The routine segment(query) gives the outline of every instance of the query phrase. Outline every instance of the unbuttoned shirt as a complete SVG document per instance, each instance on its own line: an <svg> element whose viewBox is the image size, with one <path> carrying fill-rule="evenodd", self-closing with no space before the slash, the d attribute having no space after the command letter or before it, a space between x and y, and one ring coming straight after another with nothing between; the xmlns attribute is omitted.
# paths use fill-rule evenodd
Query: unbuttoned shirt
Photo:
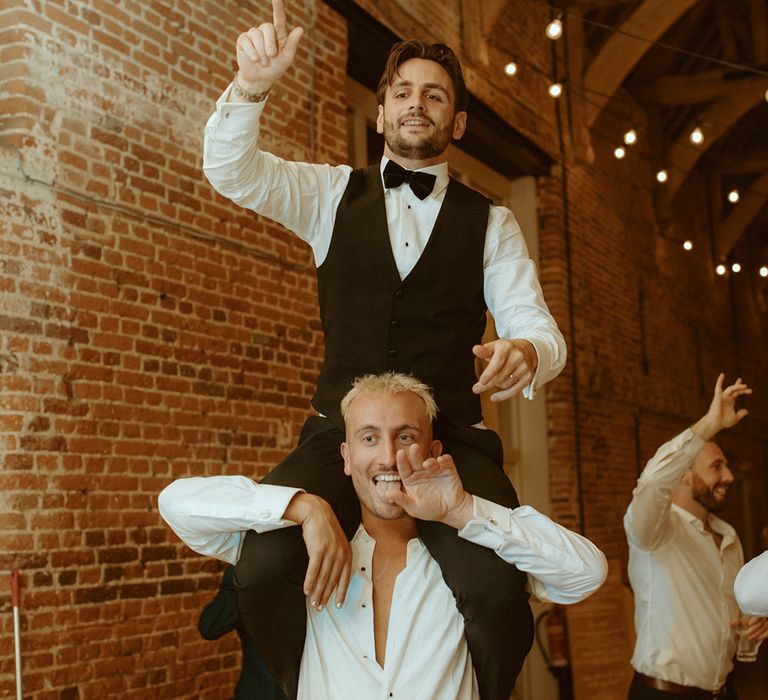
<svg viewBox="0 0 768 700"><path fill-rule="evenodd" d="M346 165L335 166L283 160L258 148L260 117L267 100L256 104L226 102L229 87L218 101L205 129L203 166L206 177L218 192L240 205L280 223L311 246L317 268L323 263L329 250L338 206L346 189L352 168ZM536 389L558 375L567 361L565 341L544 301L533 261L529 258L525 240L512 212L502 206L490 206L484 249L484 294L486 303L495 321L499 338L530 340L539 358L536 375L522 394L532 399ZM419 259L428 241L444 198L449 179L447 162L421 169L437 176L432 194L422 200L418 199L407 185L385 190L385 204L391 247L401 279L405 278ZM380 164L382 172L388 160L385 156Z"/></svg>
<svg viewBox="0 0 768 700"><path fill-rule="evenodd" d="M646 675L684 685L710 690L720 689L732 669L738 637L730 623L740 617L733 593L733 581L743 562L741 543L733 528L715 515L709 513L709 526L722 537L719 547L700 519L672 502L672 491L705 442L688 429L660 447L641 474L624 518L624 525L629 544L629 579L634 592L636 640L632 661L634 669Z"/></svg>
<svg viewBox="0 0 768 700"><path fill-rule="evenodd" d="M360 700L379 700L425 698L432 700L474 700L479 697L472 663L464 635L464 622L440 568L418 537L408 542L406 566L396 579L392 597L384 669L375 660L372 567L375 542L361 525L352 541L352 573L345 603L337 609L334 596L321 612L307 603L307 630L298 686L298 700L334 700L350 697ZM605 557L589 540L562 527L527 505L512 510L473 496L474 514L458 536L494 550L498 555L527 573L533 593L542 599L563 603L578 602L600 587L608 571ZM285 508L299 489L257 483L243 476L185 478L174 481L158 497L161 515L181 539L196 552L236 563L246 530L264 532L296 524L282 518Z"/></svg>

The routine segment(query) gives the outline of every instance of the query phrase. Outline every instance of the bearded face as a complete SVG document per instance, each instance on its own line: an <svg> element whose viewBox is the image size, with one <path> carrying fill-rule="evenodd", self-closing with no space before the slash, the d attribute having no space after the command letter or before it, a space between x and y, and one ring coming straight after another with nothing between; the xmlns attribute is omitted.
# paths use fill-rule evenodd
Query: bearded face
<svg viewBox="0 0 768 700"><path fill-rule="evenodd" d="M435 125L431 118L416 114L406 116L398 120L384 120L384 139L390 151L396 155L411 160L428 160L436 158L442 154L451 142L453 127L452 123L441 126ZM416 124L432 127L427 133L419 134L409 133Z"/></svg>
<svg viewBox="0 0 768 700"><path fill-rule="evenodd" d="M443 67L434 61L414 58L400 64L396 77L388 87L377 118L377 131L385 136L385 155L409 162L407 167L426 167L446 160L446 150L452 139L460 139L466 129L466 111L456 112L454 106L455 96L450 77Z"/></svg>
<svg viewBox="0 0 768 700"><path fill-rule="evenodd" d="M691 474L691 486L693 498L705 508L708 512L716 514L720 512L723 508L729 487L729 483L719 480L714 483L709 484L694 473Z"/></svg>

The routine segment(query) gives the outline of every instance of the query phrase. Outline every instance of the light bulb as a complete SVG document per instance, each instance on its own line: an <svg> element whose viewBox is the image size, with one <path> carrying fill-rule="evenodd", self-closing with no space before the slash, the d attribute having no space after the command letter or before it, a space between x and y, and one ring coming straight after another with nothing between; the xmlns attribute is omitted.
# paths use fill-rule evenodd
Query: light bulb
<svg viewBox="0 0 768 700"><path fill-rule="evenodd" d="M734 262L731 266L731 270L735 273L737 273L741 271L741 267L740 263L736 262Z"/></svg>
<svg viewBox="0 0 768 700"><path fill-rule="evenodd" d="M562 94L563 88L561 83L554 83L549 86L548 91L549 95L553 98L559 98Z"/></svg>
<svg viewBox="0 0 768 700"><path fill-rule="evenodd" d="M663 183L667 182L668 178L668 172L664 169L660 169L656 174L656 178L658 182Z"/></svg>
<svg viewBox="0 0 768 700"><path fill-rule="evenodd" d="M691 132L689 136L691 143L698 145L702 144L704 140L704 135L700 127L696 126Z"/></svg>
<svg viewBox="0 0 768 700"><path fill-rule="evenodd" d="M625 157L626 153L625 149L620 146L614 149L614 156L618 159L622 159Z"/></svg>
<svg viewBox="0 0 768 700"><path fill-rule="evenodd" d="M683 248L687 251L689 251L693 249L693 242L690 240L685 240L683 243Z"/></svg>
<svg viewBox="0 0 768 700"><path fill-rule="evenodd" d="M633 129L631 129L625 133L623 138L625 145L634 145L637 141L637 132Z"/></svg>
<svg viewBox="0 0 768 700"><path fill-rule="evenodd" d="M716 273L721 276L725 274L727 269L725 265L722 264L718 264L715 269Z"/></svg>
<svg viewBox="0 0 768 700"><path fill-rule="evenodd" d="M735 189L731 191L730 191L728 195L728 201L735 204L739 201L740 197L739 191Z"/></svg>
<svg viewBox="0 0 768 700"><path fill-rule="evenodd" d="M764 278L768 277L768 266L763 265L759 268L759 272L760 276Z"/></svg>
<svg viewBox="0 0 768 700"><path fill-rule="evenodd" d="M512 61L507 63L504 69L505 74L509 76L515 76L518 71L518 67L516 62Z"/></svg>
<svg viewBox="0 0 768 700"><path fill-rule="evenodd" d="M557 18L551 21L547 26L545 32L547 37L552 40L556 40L560 38L562 34L563 30L563 26L561 20Z"/></svg>

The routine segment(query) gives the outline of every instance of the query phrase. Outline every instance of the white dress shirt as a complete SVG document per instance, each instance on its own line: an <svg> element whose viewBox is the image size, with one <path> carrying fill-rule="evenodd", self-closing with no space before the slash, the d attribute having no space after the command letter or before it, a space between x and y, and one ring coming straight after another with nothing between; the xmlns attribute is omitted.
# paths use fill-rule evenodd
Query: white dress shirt
<svg viewBox="0 0 768 700"><path fill-rule="evenodd" d="M287 161L258 149L260 117L266 101L254 104L226 102L229 88L219 99L205 130L203 167L206 176L216 190L236 203L282 224L311 246L316 266L321 266L329 250L337 208L345 191L352 168L345 165L336 166ZM523 393L531 399L536 389L558 375L567 360L565 342L544 301L533 261L529 258L525 241L512 212L505 207L491 206L486 234L484 256L484 296L501 339L525 338L532 343L538 355L538 365L535 377ZM449 179L447 163L422 169L438 176L432 194L420 201L407 186L385 190L385 206L392 250L401 279L406 277L420 257L428 241L444 198ZM381 170L389 160L382 158Z"/></svg>
<svg viewBox="0 0 768 700"><path fill-rule="evenodd" d="M739 572L734 583L734 594L739 607L746 615L761 616L768 616L768 550L745 564Z"/></svg>
<svg viewBox="0 0 768 700"><path fill-rule="evenodd" d="M307 604L308 624L297 693L300 700L334 700L350 697L360 700L428 698L432 700L474 700L479 697L470 655L464 636L464 624L452 594L442 578L441 570L419 538L408 542L406 567L397 577L392 598L384 669L376 662L374 641L372 564L375 542L361 525L352 541L353 569L345 604L337 609L333 599L322 612ZM467 540L494 549L498 555L527 573L533 592L542 599L563 603L579 602L597 589L608 575L605 557L589 540L560 526L528 506L511 510L474 496L474 517L458 534ZM263 532L295 524L282 519L283 512L298 489L260 484L241 476L179 478L163 490L158 500L161 515L179 537L195 551L235 564L246 529Z"/></svg>
<svg viewBox="0 0 768 700"><path fill-rule="evenodd" d="M629 579L635 595L635 624L637 636L632 662L634 669L646 675L680 684L714 691L721 687L732 669L738 638L730 623L740 617L733 592L733 582L744 560L741 545L733 527L709 513L708 525L722 537L719 547L700 519L671 502L672 491L705 442L688 429L660 447L641 474L624 518L624 525L629 544Z"/></svg>

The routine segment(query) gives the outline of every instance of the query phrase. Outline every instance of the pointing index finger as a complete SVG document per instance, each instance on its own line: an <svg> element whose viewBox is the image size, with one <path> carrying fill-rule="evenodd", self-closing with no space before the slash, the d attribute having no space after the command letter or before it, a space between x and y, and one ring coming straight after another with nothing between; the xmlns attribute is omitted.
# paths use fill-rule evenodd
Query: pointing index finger
<svg viewBox="0 0 768 700"><path fill-rule="evenodd" d="M276 31L278 42L284 42L287 36L286 15L285 11L284 0L272 0L273 10L273 24Z"/></svg>

